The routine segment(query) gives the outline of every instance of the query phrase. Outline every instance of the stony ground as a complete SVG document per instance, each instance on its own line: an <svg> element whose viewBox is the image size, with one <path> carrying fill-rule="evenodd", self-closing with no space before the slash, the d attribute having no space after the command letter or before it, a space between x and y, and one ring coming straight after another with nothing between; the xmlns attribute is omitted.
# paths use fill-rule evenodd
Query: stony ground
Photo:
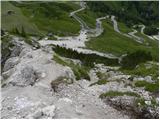
<svg viewBox="0 0 160 120"><path fill-rule="evenodd" d="M56 79L59 76L70 76L74 77L73 73L69 67L65 67L61 65L56 63L53 58L53 52L47 52L47 47L45 50L39 49L34 50L26 44L22 42L22 50L18 56L12 57L6 61L4 68L5 71L2 74L3 78L2 97L1 101L2 103L1 114L2 112L2 118L129 118L129 116L125 115L119 111L105 103L99 98L99 95L104 92L107 87L103 86L98 86L88 87L93 81L82 80L76 81L72 84L68 85L62 84L59 85L58 92L53 91L50 85L51 81Z"/></svg>
<svg viewBox="0 0 160 120"><path fill-rule="evenodd" d="M158 96L152 96L151 93L141 88L134 87L134 82L140 80L150 82L154 82L151 77L141 78L143 77L134 77L131 82L131 75L126 75L120 71L119 72L119 67L115 67L105 66L102 64L96 64L94 68L90 70L89 74L91 79L90 81L83 79L77 81L71 68L67 66L63 66L55 62L53 57L54 53L49 46L47 46L37 49L19 40L19 38L12 36L15 43L20 46L20 51L13 51L14 56L8 59L5 64L3 69L2 76L2 97L1 101L2 105L1 112L1 117L4 118L107 118L123 118L121 119L130 118L139 118L140 115L143 114L142 118L157 118L158 112L158 106L152 106L151 100L155 98L158 104ZM145 111L141 108L144 108L136 106L142 104L135 101L140 97L133 95L120 95L104 97L99 97L103 94L109 91L134 93L144 98L146 106ZM51 82L55 80L61 76L73 79L75 81L71 84L61 83L57 85L57 90L52 89ZM100 80L106 80L106 82L99 83ZM102 73L99 76L98 73Z"/></svg>

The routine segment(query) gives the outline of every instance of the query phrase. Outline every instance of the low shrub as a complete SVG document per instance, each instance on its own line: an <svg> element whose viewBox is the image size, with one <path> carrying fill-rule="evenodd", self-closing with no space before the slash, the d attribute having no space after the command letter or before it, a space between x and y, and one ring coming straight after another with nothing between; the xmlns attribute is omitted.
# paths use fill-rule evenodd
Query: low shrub
<svg viewBox="0 0 160 120"><path fill-rule="evenodd" d="M128 53L127 56L123 57L121 63L123 69L134 69L138 64L143 63L147 61L151 61L152 59L151 53L150 52L142 51L144 50L140 50L136 51L132 53Z"/></svg>
<svg viewBox="0 0 160 120"><path fill-rule="evenodd" d="M159 90L159 82L158 81L155 83L151 83L144 81L137 81L135 84L136 87L144 87L146 91L153 92L158 92Z"/></svg>
<svg viewBox="0 0 160 120"><path fill-rule="evenodd" d="M89 85L92 86L97 84L100 85L106 84L108 81L104 79L100 80L99 80L96 82Z"/></svg>

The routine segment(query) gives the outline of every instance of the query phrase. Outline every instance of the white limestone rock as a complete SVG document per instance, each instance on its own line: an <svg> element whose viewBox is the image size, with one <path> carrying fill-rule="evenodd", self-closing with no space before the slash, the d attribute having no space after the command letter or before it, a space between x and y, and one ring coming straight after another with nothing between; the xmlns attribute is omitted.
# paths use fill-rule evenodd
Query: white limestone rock
<svg viewBox="0 0 160 120"><path fill-rule="evenodd" d="M19 57L13 57L9 58L6 62L4 66L3 71L6 71L12 68L19 63L20 60Z"/></svg>

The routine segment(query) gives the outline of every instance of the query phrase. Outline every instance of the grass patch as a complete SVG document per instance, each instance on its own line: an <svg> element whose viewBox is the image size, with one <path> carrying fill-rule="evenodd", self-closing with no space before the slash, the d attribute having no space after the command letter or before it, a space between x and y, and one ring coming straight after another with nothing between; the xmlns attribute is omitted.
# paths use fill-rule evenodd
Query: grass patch
<svg viewBox="0 0 160 120"><path fill-rule="evenodd" d="M57 38L53 36L49 36L48 39L49 40L57 40Z"/></svg>
<svg viewBox="0 0 160 120"><path fill-rule="evenodd" d="M146 43L150 44L146 47L151 51L153 57L156 62L157 60L158 62L159 58L158 54L159 56L159 50L158 52L159 48L159 41L155 40L153 40L149 38L145 35L140 33L141 32L138 32L134 34L136 35L143 38L146 45Z"/></svg>
<svg viewBox="0 0 160 120"><path fill-rule="evenodd" d="M154 83L150 83L145 81L137 81L135 84L136 87L144 87L146 91L153 92L158 92L159 90L159 82Z"/></svg>
<svg viewBox="0 0 160 120"><path fill-rule="evenodd" d="M59 55L54 55L53 59L58 63L63 65L64 66L69 66L72 70L74 74L75 75L77 80L84 79L90 80L90 78L88 74L89 68L88 68L84 66L82 66L75 64L71 61L65 61L58 56Z"/></svg>
<svg viewBox="0 0 160 120"><path fill-rule="evenodd" d="M46 33L51 32L60 36L70 35L78 33L79 29L80 31L80 26L78 22L74 19L69 17L69 13L75 10L79 9L79 5L77 5L73 2L70 1L66 2L58 2L53 1L49 2L47 1L42 3L40 2L24 2L19 4L19 3L12 2L12 4L19 8L22 12L28 19L30 22L37 26L39 30L41 30L44 34L48 34Z"/></svg>
<svg viewBox="0 0 160 120"><path fill-rule="evenodd" d="M96 74L99 79L107 79L109 76L104 73L101 73L99 70Z"/></svg>
<svg viewBox="0 0 160 120"><path fill-rule="evenodd" d="M99 80L96 82L89 85L90 86L97 85L95 84L101 85L106 84L108 81L104 79L103 80Z"/></svg>
<svg viewBox="0 0 160 120"><path fill-rule="evenodd" d="M133 96L138 97L140 96L136 93L132 92L124 92L114 91L110 91L105 93L104 93L99 96L100 98L109 97L122 96L126 95L127 96Z"/></svg>
<svg viewBox="0 0 160 120"><path fill-rule="evenodd" d="M152 98L151 101L151 105L147 105L145 102L145 99L141 97L139 98L137 98L135 102L136 102L136 105L140 104L140 106L144 107L149 106L156 107L160 105L157 103L155 98Z"/></svg>

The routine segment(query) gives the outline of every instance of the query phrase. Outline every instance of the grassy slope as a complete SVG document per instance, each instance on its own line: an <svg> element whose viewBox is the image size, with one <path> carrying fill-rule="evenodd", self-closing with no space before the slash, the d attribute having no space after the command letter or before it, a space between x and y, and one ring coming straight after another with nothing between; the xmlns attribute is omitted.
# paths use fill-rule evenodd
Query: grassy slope
<svg viewBox="0 0 160 120"><path fill-rule="evenodd" d="M41 31L41 33L45 34L49 32L58 33L61 35L73 34L77 33L80 29L80 26L78 22L74 19L69 17L69 12L73 11L79 8L79 6L72 2L48 2L44 3L38 2L29 2L17 3L13 2L11 3L7 2L3 2L2 7L3 14L4 12L5 14L7 10L12 10L16 11L16 14L11 16L6 16L2 17L2 22L3 28L7 28L7 30L11 30L13 25L24 26L25 30L26 28L28 33L29 32L33 33L39 31ZM29 29L34 28L33 31Z"/></svg>
<svg viewBox="0 0 160 120"><path fill-rule="evenodd" d="M124 23L120 22L118 22L118 26L120 31L124 33L128 33L133 31L131 28L127 27Z"/></svg>
<svg viewBox="0 0 160 120"><path fill-rule="evenodd" d="M96 18L99 17L95 14L93 13L95 12L91 12L88 8L88 6L85 10L78 13L77 12L77 16L78 16L83 20L85 21L87 25L91 28L95 28L96 26Z"/></svg>
<svg viewBox="0 0 160 120"><path fill-rule="evenodd" d="M137 33L141 35L138 36L144 37L145 41L149 42L150 46L142 45L134 41L134 40L121 35L113 30L113 26L111 21L108 18L107 20L103 20L103 26L105 30L103 34L100 36L96 38L92 38L90 41L86 42L86 46L91 49L106 53L112 53L118 55L125 54L123 53L131 52L136 50L141 49L148 51L152 51L151 52L154 57L154 59L158 60L158 43L157 41L153 41L147 38L139 33ZM95 28L95 19L98 17L106 16L104 15L106 14L96 13L91 12L89 8L86 9L86 10L79 13L78 12L78 16L79 16L86 22L89 27L94 28ZM118 25L121 32L127 33L133 31L132 29L128 27L123 23L119 21L118 20ZM114 7L118 8L118 6L116 7L117 4L114 4L114 2L111 2Z"/></svg>
<svg viewBox="0 0 160 120"><path fill-rule="evenodd" d="M43 3L37 2L39 3L33 2L27 2L27 4L23 4L15 3L14 1L14 5L9 2L2 2L2 28L4 28L8 30L12 30L15 26L18 26L20 30L22 25L28 32L33 33L38 33L40 30L42 34L43 33L51 32L62 35L66 35L72 33L76 33L79 31L80 27L79 23L74 19L69 17L69 12L73 11L79 8L79 6L72 2L49 2ZM86 44L88 48L96 50L102 52L109 52L118 55L124 54L125 53L134 51L138 49L142 49L144 50L151 51L154 58L158 59L158 46L157 41L153 41L149 39L145 36L138 33L137 34L144 37L147 42L151 43L149 47L138 43L133 40L123 36L117 33L113 30L113 26L110 20L105 20L104 19L103 24L105 30L103 34L97 38L93 38L89 41ZM91 28L95 28L95 20L97 17L104 16L103 14L91 12L89 8L86 9L86 10L79 13L78 14ZM119 26L121 31L124 32L130 32L130 28L126 27L123 23L119 22ZM6 15L6 10L14 10L16 13L12 15ZM13 6L15 5L18 7Z"/></svg>
<svg viewBox="0 0 160 120"><path fill-rule="evenodd" d="M110 20L103 20L104 33L100 36L96 38L92 38L90 41L86 42L86 44L88 48L96 50L101 52L112 53L118 55L124 54L128 52L132 52L136 50L140 49L148 51L152 51L151 52L155 60L158 60L158 42L152 40L138 32L137 35L144 38L146 43L147 41L149 44L149 46L144 45L136 42L134 40L121 35L118 33L114 31L113 26ZM129 29L124 23L120 22L118 22L118 25L121 32L127 33L132 31L130 27Z"/></svg>
<svg viewBox="0 0 160 120"><path fill-rule="evenodd" d="M144 35L139 32L137 32L136 35L142 37L145 41L146 42L150 43L149 44L149 48L148 48L152 53L152 54L158 62L159 56L159 44L157 40L153 40L148 38L148 37ZM146 49L147 49L147 48L146 47Z"/></svg>
<svg viewBox="0 0 160 120"><path fill-rule="evenodd" d="M20 30L21 30L22 26L24 27L27 32L32 33L39 33L39 30L38 29L34 24L30 23L30 22L27 17L22 14L21 10L13 5L9 2L3 2L5 1L1 2L1 16L2 14L1 18L2 17L1 21L2 29L5 29L11 31L16 27ZM15 14L9 15L7 15L7 11L10 10L11 10L15 12Z"/></svg>
<svg viewBox="0 0 160 120"><path fill-rule="evenodd" d="M136 50L141 49L148 51L151 51L153 56L156 57L158 57L158 44L155 43L150 41L152 46L150 47L148 47L144 45L138 43L133 40L121 35L113 30L113 26L109 23L105 22L103 22L103 25L105 29L104 33L100 36L96 38L92 38L90 41L86 42L87 47L91 49L94 49L101 52L109 52L117 55L124 54L127 52L131 52Z"/></svg>

